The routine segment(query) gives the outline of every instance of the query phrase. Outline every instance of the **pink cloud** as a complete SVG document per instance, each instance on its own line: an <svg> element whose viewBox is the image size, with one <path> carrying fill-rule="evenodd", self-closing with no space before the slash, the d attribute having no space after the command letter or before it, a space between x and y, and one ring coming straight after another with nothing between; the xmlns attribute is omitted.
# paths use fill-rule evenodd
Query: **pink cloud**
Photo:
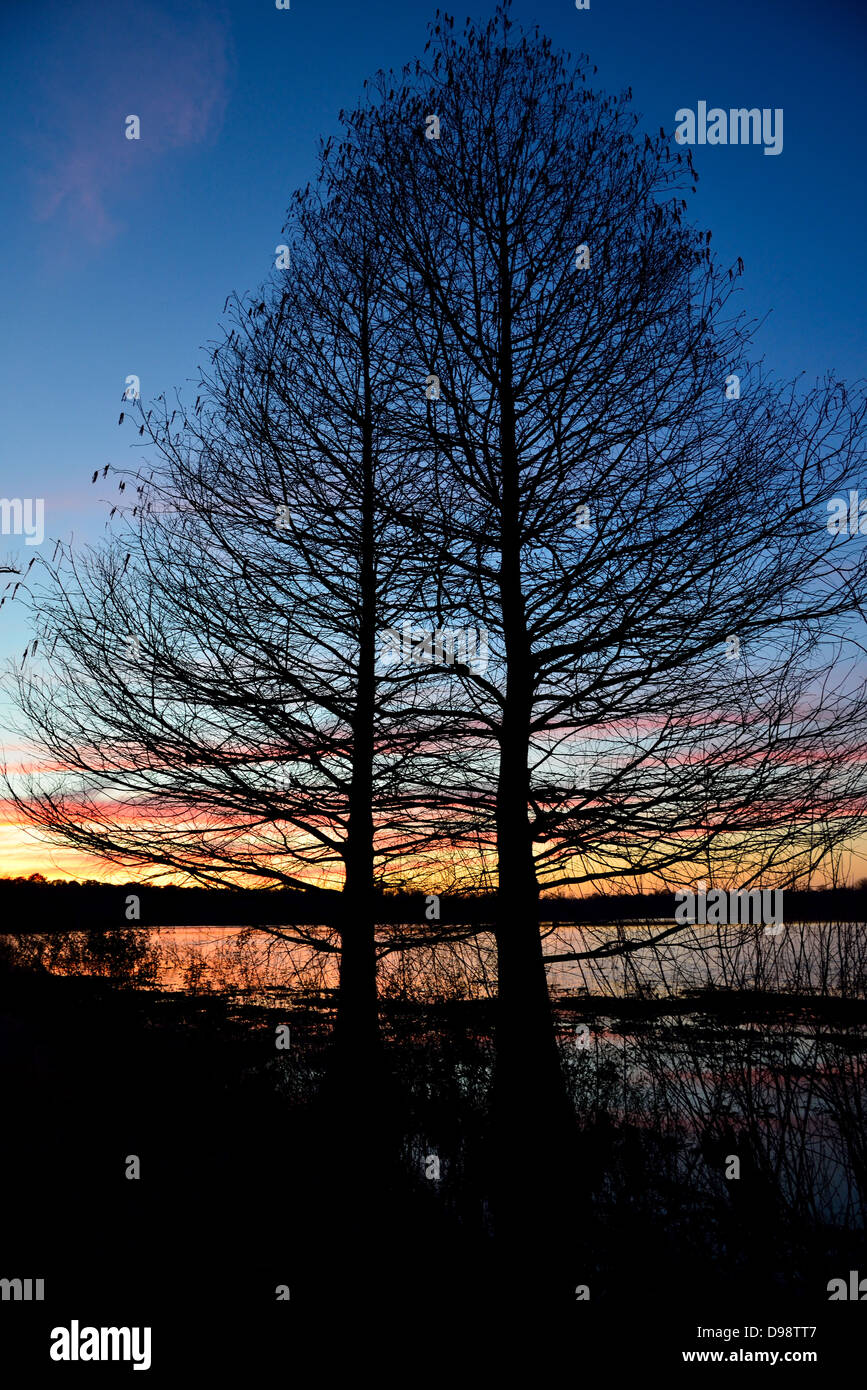
<svg viewBox="0 0 867 1390"><path fill-rule="evenodd" d="M125 25L102 3L46 5L40 33L40 74L34 86L35 109L29 138L34 216L41 221L55 221L97 245L108 241L120 226L111 206L121 198L143 194L147 180L167 153L206 142L217 133L226 107L230 70L228 26L218 7L194 0L180 14L156 3L138 3L129 9ZM126 117L137 114L141 124L140 140L125 139Z"/></svg>

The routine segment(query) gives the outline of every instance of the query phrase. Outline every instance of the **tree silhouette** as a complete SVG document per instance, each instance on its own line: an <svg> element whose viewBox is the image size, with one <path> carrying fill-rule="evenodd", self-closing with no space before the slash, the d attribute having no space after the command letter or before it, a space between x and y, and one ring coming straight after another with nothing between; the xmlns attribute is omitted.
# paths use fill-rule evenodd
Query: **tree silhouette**
<svg viewBox="0 0 867 1390"><path fill-rule="evenodd" d="M552 1022L540 928L540 893L614 882L796 883L850 836L863 820L865 683L856 661L867 565L860 540L827 527L827 501L862 476L865 392L829 379L811 389L777 384L751 356L752 324L734 311L742 263L722 267L686 214L692 159L665 134L642 136L629 97L594 92L586 65L555 53L546 38L514 32L505 6L488 25L454 36L452 19L440 16L423 62L375 81L370 101L343 119L343 140L324 146L318 188L293 203L291 272L253 300L237 301L192 412L158 403L141 420L161 462L133 477L138 493L123 540L80 561L69 555L37 605L51 682L21 674L21 702L48 755L76 775L17 794L24 813L50 833L124 863L152 863L207 883L257 880L300 887L324 876L345 889L339 942L297 928L297 938L342 953L340 1036L358 1079L376 1070L374 888L456 863L466 887L496 882L498 977L496 1136L504 1187L522 1183L534 1202L570 1120ZM414 661L377 664L377 635L404 625L485 630L490 662L443 664L429 641L413 639ZM118 651L134 635L142 658Z"/></svg>
<svg viewBox="0 0 867 1390"><path fill-rule="evenodd" d="M432 828L419 796L419 765L431 758L436 731L418 709L416 668L378 666L380 636L413 609L419 580L405 521L416 464L388 417L402 407L395 378L401 330L384 303L383 286L392 274L388 253L365 230L345 189L329 189L326 169L320 190L295 197L288 232L293 238L292 266L249 300L232 299L224 335L213 348L192 409L159 400L139 417L156 461L121 478L119 488L138 499L122 510L122 532L113 542L79 559L67 551L36 599L39 632L48 655L47 676L21 664L20 701L43 749L65 771L53 783L37 773L16 796L23 815L65 842L123 865L158 866L204 884L255 882L297 888L320 882L343 889L332 932L294 925L290 938L340 955L340 985L336 1032L342 1089L361 1104L378 1072L374 889L387 885L405 862L430 852Z"/></svg>
<svg viewBox="0 0 867 1390"><path fill-rule="evenodd" d="M751 328L730 305L743 267L720 267L710 251L710 234L689 226L683 192L695 182L691 159L664 134L642 137L628 100L593 92L587 72L536 35L514 34L505 6L489 24L454 37L452 19L440 15L424 63L378 77L371 102L345 119L342 160L375 171L364 213L397 241L402 272L391 284L393 311L407 318L422 360L440 381L439 399L422 402L405 424L421 458L429 460L436 506L423 531L436 573L429 622L456 610L488 629L492 657L488 672L461 672L462 702L452 712L462 756L445 764L458 836L467 809L498 884L498 1083L511 1163L527 1170L528 1145L544 1156L552 1116L565 1114L539 929L539 892L611 881L737 876L736 882L793 882L854 831L863 815L865 685L848 642L860 626L866 566L859 542L828 533L826 501L863 467L865 393L828 380L809 391L775 384L749 359Z"/></svg>

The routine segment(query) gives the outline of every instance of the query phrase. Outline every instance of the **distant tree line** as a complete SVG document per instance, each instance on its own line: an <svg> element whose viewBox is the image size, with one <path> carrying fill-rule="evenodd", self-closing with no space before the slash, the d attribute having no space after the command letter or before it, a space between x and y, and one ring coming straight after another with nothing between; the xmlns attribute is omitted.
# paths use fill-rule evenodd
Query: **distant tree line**
<svg viewBox="0 0 867 1390"><path fill-rule="evenodd" d="M97 881L47 880L40 874L0 878L0 930L5 933L70 929L83 923L115 931L128 921L131 927L231 925L291 932L294 925L333 926L342 919L342 894L332 890L247 889L188 887L131 882L120 884ZM676 900L673 892L649 893L596 893L581 897L558 896L540 899L539 910L543 922L580 925L672 922ZM857 885L785 891L785 910L789 922L867 922L867 879ZM407 946L439 939L428 916L431 895L409 891L376 892L374 898L376 922L418 931L415 937L407 935ZM441 924L471 924L478 933L493 928L497 906L496 893L454 893L438 901Z"/></svg>

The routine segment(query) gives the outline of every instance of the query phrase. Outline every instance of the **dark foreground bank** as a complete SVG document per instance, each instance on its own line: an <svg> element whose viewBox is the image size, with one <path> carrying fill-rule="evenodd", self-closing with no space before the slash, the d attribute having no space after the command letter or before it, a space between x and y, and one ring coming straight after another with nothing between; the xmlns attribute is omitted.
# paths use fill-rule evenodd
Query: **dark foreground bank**
<svg viewBox="0 0 867 1390"><path fill-rule="evenodd" d="M866 1301L828 1300L828 1281L867 1268L863 1235L816 1198L782 1187L750 1154L736 1116L684 1131L683 1116L629 1110L610 1058L565 1057L581 1107L577 1165L556 1163L531 1201L537 1215L531 1250L504 1241L491 1210L489 1174L497 1164L486 1108L492 1053L488 1005L385 1006L390 1086L368 1119L346 1127L321 1098L331 1032L328 1011L313 1006L284 1012L123 986L115 981L16 969L8 960L0 974L0 1066L5 1136L0 1164L4 1205L1 1279L45 1279L45 1301L0 1301L3 1364L115 1384L131 1367L56 1365L48 1359L49 1334L57 1325L148 1325L154 1330L151 1380L161 1385L217 1365L256 1368L252 1385L310 1355L331 1366L352 1326L366 1326L375 1365L415 1331L431 1357L468 1334L475 1349L525 1333L546 1365L571 1349L576 1363L672 1369L689 1350L817 1351L826 1370L863 1336ZM740 1143L743 1170L737 1184L691 1179L689 1165L713 1173ZM763 1004L759 999L719 1025L729 1037ZM670 1067L672 1040L655 1040L661 1072ZM699 1030L705 1038L714 1012L704 1000ZM287 1027L287 1048L276 1047L277 1026ZM864 1168L848 1176L863 1191Z"/></svg>

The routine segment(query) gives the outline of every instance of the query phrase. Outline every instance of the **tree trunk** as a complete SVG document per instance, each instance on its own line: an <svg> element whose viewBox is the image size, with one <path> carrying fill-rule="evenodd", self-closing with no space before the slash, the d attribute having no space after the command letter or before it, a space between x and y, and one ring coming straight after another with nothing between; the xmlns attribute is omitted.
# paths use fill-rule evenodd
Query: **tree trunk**
<svg viewBox="0 0 867 1390"><path fill-rule="evenodd" d="M498 906L495 932L498 954L497 1053L493 1102L497 1157L497 1201L505 1233L515 1235L519 1245L536 1229L543 1184L563 1162L572 1126L572 1115L556 1044L539 928L539 897L529 820L529 752L533 694L531 649L521 571L521 500L514 397L512 387L511 292L504 232L501 244L500 276L502 333L499 355L500 440L502 480L499 583L506 675L496 808L498 863Z"/></svg>
<svg viewBox="0 0 867 1390"><path fill-rule="evenodd" d="M374 885L373 761L374 757L376 626L377 621L374 524L375 484L368 330L365 304L361 317L360 349L363 369L362 434L361 537L359 560L359 590L360 606L357 673L352 746L352 771L349 797L341 937L341 964L335 1039L338 1070L343 1076L346 1099L360 1101L377 1093L380 1080L380 1042L377 1005Z"/></svg>
<svg viewBox="0 0 867 1390"><path fill-rule="evenodd" d="M341 950L338 999L334 1039L339 1068L345 1074L350 1085L369 1084L378 1068L380 1045L377 1003L375 928L372 894L348 868L342 899Z"/></svg>
<svg viewBox="0 0 867 1390"><path fill-rule="evenodd" d="M540 1138L546 1133L562 1135L569 1126L571 1114L557 1047L540 935L538 886L534 868L527 811L529 782L528 762L529 726L516 730L504 719L497 803L498 863L499 894L495 935L498 955L497 1064L495 1096L500 1128L519 1134L531 1128Z"/></svg>

